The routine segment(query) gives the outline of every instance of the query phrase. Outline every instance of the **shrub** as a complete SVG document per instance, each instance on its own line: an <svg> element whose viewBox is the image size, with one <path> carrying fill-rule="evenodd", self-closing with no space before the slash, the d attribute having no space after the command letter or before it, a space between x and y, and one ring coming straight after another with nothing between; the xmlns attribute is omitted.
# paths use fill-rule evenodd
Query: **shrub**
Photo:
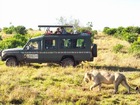
<svg viewBox="0 0 140 105"><path fill-rule="evenodd" d="M113 35L118 31L116 30L118 29L114 28L105 27L103 31L104 33L109 35Z"/></svg>
<svg viewBox="0 0 140 105"><path fill-rule="evenodd" d="M11 26L8 28L9 27L4 27L3 30L6 34L14 34L12 33L20 34L24 35L27 34L27 31L25 27L24 26L20 26L14 27L15 26Z"/></svg>
<svg viewBox="0 0 140 105"><path fill-rule="evenodd" d="M124 33L123 36L124 39L130 43L134 43L132 42L137 41L138 35L134 33Z"/></svg>
<svg viewBox="0 0 140 105"><path fill-rule="evenodd" d="M27 34L27 31L25 27L23 26L18 26L16 27L15 28L15 32L18 34L24 35Z"/></svg>
<svg viewBox="0 0 140 105"><path fill-rule="evenodd" d="M104 27L103 31L106 35L107 34L107 30L111 28L108 27Z"/></svg>
<svg viewBox="0 0 140 105"><path fill-rule="evenodd" d="M120 44L117 44L117 45L113 47L113 52L117 53L121 51L124 46Z"/></svg>
<svg viewBox="0 0 140 105"><path fill-rule="evenodd" d="M1 41L0 42L0 49L14 48L17 47L23 47L27 41L27 38L25 36L18 34L16 35L13 36L13 37L5 39Z"/></svg>
<svg viewBox="0 0 140 105"><path fill-rule="evenodd" d="M93 35L97 35L98 33L98 31L96 30L94 30L92 31Z"/></svg>
<svg viewBox="0 0 140 105"><path fill-rule="evenodd" d="M131 44L130 52L132 53L133 52L140 53L140 41L137 41Z"/></svg>
<svg viewBox="0 0 140 105"><path fill-rule="evenodd" d="M6 34L12 34L14 31L14 26L10 26L8 29L8 27L4 27L3 30Z"/></svg>
<svg viewBox="0 0 140 105"><path fill-rule="evenodd" d="M117 32L116 28L112 28L112 29L107 30L108 35L113 35Z"/></svg>

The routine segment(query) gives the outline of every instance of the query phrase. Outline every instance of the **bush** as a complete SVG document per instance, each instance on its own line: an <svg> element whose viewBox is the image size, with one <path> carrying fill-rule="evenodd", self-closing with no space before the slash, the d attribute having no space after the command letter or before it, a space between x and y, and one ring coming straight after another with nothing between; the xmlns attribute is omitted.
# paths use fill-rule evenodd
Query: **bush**
<svg viewBox="0 0 140 105"><path fill-rule="evenodd" d="M25 27L23 26L19 26L15 27L15 30L16 34L20 34L23 35L27 34L27 31Z"/></svg>
<svg viewBox="0 0 140 105"><path fill-rule="evenodd" d="M140 53L140 41L137 41L131 44L130 52L133 53L133 52Z"/></svg>
<svg viewBox="0 0 140 105"><path fill-rule="evenodd" d="M124 46L120 44L117 44L117 45L113 47L113 52L117 53L121 51Z"/></svg>
<svg viewBox="0 0 140 105"><path fill-rule="evenodd" d="M27 41L27 38L25 36L18 34L16 35L13 36L13 37L5 39L1 41L0 42L0 49L14 48L19 47L23 47Z"/></svg>
<svg viewBox="0 0 140 105"><path fill-rule="evenodd" d="M94 30L92 31L93 35L97 35L98 33L98 31L96 30Z"/></svg>
<svg viewBox="0 0 140 105"><path fill-rule="evenodd" d="M106 34L110 35L114 35L117 31L115 28L111 28L106 30Z"/></svg>
<svg viewBox="0 0 140 105"><path fill-rule="evenodd" d="M8 29L8 27L4 27L3 30L6 34L12 34L14 31L14 26L10 26Z"/></svg>
<svg viewBox="0 0 140 105"><path fill-rule="evenodd" d="M9 27L4 27L3 30L6 34L13 34L14 33L23 35L27 34L27 31L25 27L24 26L20 26L14 27L15 26L11 26L8 28Z"/></svg>
<svg viewBox="0 0 140 105"><path fill-rule="evenodd" d="M132 42L137 41L138 35L134 33L124 33L123 36L124 39L130 43L134 43Z"/></svg>
<svg viewBox="0 0 140 105"><path fill-rule="evenodd" d="M103 31L104 33L109 35L113 35L118 31L116 30L118 29L114 28L105 27Z"/></svg>
<svg viewBox="0 0 140 105"><path fill-rule="evenodd" d="M130 26L125 28L123 27L113 28L105 27L103 31L105 34L112 35L120 39L123 39L129 42L130 43L134 43L132 42L137 41L138 37L138 36L140 33L140 27L139 27Z"/></svg>
<svg viewBox="0 0 140 105"><path fill-rule="evenodd" d="M107 34L107 30L111 28L108 27L104 27L103 31L106 35Z"/></svg>

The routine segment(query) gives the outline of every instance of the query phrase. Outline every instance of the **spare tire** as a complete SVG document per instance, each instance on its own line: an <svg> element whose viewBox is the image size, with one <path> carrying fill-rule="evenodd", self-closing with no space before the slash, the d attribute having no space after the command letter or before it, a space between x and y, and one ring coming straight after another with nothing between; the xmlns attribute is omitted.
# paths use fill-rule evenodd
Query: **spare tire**
<svg viewBox="0 0 140 105"><path fill-rule="evenodd" d="M92 55L93 57L97 57L97 44L93 44L92 51Z"/></svg>

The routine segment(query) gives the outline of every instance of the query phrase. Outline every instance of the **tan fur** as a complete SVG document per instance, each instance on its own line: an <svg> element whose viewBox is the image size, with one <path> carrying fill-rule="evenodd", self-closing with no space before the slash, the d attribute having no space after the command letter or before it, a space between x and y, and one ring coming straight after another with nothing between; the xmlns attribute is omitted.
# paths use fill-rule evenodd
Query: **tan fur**
<svg viewBox="0 0 140 105"><path fill-rule="evenodd" d="M107 84L114 84L114 93L117 93L118 89L118 87L121 83L126 89L127 87L128 93L130 93L130 89L132 89L128 84L126 80L126 78L123 74L115 72L115 73L104 71L97 71L93 70L95 71L85 73L84 80L86 82L88 82L92 80L93 82L94 80L94 83L91 87L90 85L90 89L91 91L94 87L99 86L99 92L101 89L101 85L102 83Z"/></svg>

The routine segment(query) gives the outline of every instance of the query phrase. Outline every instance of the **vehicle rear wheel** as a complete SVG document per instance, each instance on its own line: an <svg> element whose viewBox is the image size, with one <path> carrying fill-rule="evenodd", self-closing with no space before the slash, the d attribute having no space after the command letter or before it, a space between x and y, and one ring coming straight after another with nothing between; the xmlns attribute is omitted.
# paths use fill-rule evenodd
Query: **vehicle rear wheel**
<svg viewBox="0 0 140 105"><path fill-rule="evenodd" d="M13 57L8 57L10 58L7 58L6 62L6 66L14 67L18 65L18 64L17 60Z"/></svg>
<svg viewBox="0 0 140 105"><path fill-rule="evenodd" d="M64 59L63 59L61 63L62 67L73 66L74 66L75 63L73 59L71 58L66 58Z"/></svg>

